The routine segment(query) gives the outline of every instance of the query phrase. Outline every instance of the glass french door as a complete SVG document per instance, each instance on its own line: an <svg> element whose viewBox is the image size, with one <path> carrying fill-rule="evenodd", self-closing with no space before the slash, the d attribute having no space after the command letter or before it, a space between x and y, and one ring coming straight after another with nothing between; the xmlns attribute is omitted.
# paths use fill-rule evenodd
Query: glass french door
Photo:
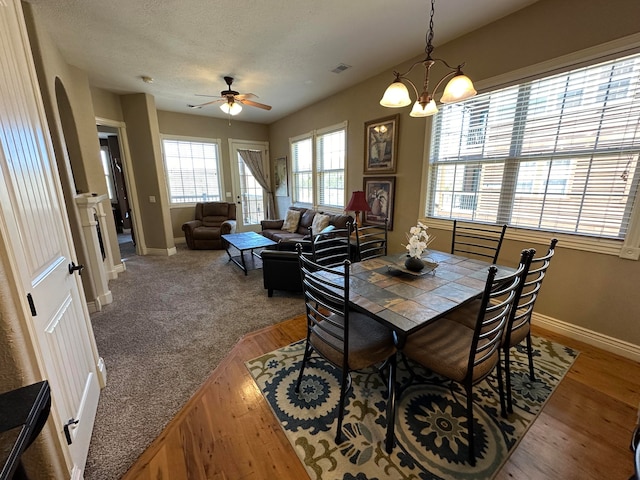
<svg viewBox="0 0 640 480"><path fill-rule="evenodd" d="M230 147L232 163L233 193L237 206L236 218L237 222L237 231L261 231L260 221L266 218L266 206L264 190L256 180L240 154L237 150L248 150L261 152L264 171L269 171L267 154L268 142L249 142L238 140L230 140Z"/></svg>

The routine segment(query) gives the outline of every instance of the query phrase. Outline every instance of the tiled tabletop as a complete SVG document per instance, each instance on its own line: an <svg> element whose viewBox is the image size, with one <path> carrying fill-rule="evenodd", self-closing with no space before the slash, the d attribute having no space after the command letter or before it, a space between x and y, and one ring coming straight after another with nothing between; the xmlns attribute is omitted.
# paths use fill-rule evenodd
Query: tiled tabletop
<svg viewBox="0 0 640 480"><path fill-rule="evenodd" d="M390 327L400 335L404 336L443 316L450 311L481 294L484 289L490 263L437 251L426 251L422 258L439 264L432 272L421 275L410 275L392 267L402 265L406 256L397 254L352 264L350 271L350 300L353 306L375 316L380 321ZM498 266L496 278L514 272L513 268Z"/></svg>

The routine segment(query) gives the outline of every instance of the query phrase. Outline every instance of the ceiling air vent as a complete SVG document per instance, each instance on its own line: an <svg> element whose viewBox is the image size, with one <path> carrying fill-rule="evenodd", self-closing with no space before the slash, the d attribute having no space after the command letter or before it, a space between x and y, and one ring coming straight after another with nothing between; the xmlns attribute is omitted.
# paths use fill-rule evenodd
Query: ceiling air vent
<svg viewBox="0 0 640 480"><path fill-rule="evenodd" d="M340 64L332 70L331 69L332 72L337 74L341 73L346 70L350 68L352 66L341 63L342 64Z"/></svg>

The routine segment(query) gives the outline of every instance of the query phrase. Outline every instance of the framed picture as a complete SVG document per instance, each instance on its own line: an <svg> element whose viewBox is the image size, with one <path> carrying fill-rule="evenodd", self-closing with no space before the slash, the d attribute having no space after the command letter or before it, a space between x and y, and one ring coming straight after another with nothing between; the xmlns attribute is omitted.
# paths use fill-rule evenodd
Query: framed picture
<svg viewBox="0 0 640 480"><path fill-rule="evenodd" d="M363 189L369 205L372 211L364 212L364 224L383 224L386 219L389 231L393 230L393 217L395 189L395 177L364 177Z"/></svg>
<svg viewBox="0 0 640 480"><path fill-rule="evenodd" d="M274 168L275 190L275 196L288 196L288 184L287 161L287 157L281 157L274 160Z"/></svg>
<svg viewBox="0 0 640 480"><path fill-rule="evenodd" d="M365 123L365 155L364 174L392 173L396 173L399 114L371 121Z"/></svg>

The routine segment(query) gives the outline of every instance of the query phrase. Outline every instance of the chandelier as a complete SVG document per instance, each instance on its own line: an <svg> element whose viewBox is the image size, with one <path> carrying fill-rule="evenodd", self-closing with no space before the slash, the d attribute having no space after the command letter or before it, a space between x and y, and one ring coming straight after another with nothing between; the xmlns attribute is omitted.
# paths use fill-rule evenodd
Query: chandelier
<svg viewBox="0 0 640 480"><path fill-rule="evenodd" d="M453 68L445 60L432 58L433 46L433 28L434 6L435 0L432 0L429 29L426 39L426 58L413 64L406 73L400 73L394 70L395 80L386 90L380 102L383 107L397 108L407 106L412 102L408 89L402 81L405 81L412 86L417 98L410 113L411 117L426 117L436 114L438 110L434 98L435 92L446 79L452 77L446 86L440 99L442 103L451 103L467 99L477 94L470 79L462 71L463 63ZM443 78L439 80L432 92L429 91L429 79L430 69L437 62L441 62L450 70ZM417 64L422 64L425 69L425 75L422 94L418 94L418 90L416 86L407 76Z"/></svg>

